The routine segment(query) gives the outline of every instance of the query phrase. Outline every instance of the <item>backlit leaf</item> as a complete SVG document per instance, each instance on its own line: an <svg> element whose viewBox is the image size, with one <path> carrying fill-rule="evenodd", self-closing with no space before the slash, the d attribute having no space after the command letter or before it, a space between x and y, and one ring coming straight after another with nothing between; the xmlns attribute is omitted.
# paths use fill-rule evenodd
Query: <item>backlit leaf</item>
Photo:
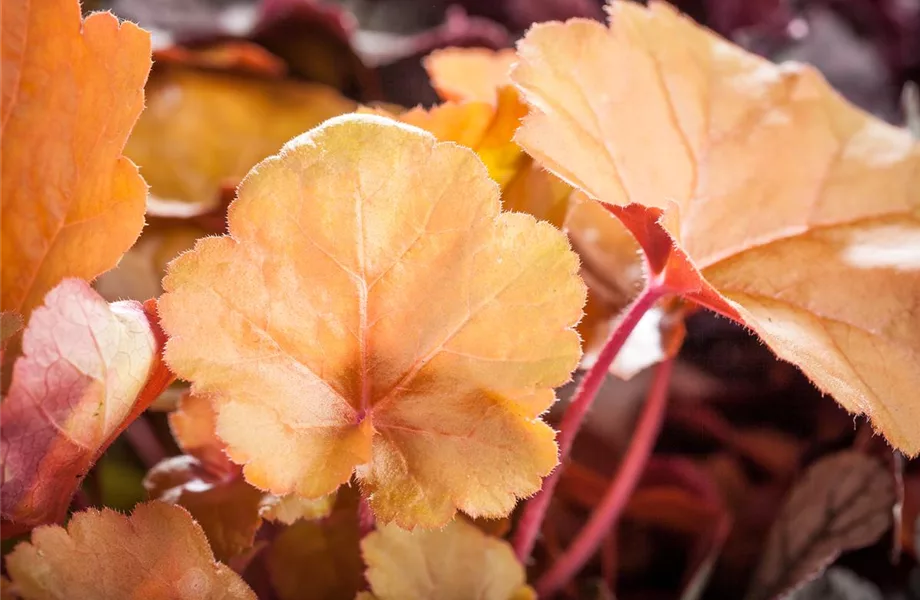
<svg viewBox="0 0 920 600"><path fill-rule="evenodd" d="M33 531L31 542L21 543L5 560L14 585L25 600L113 599L142 598L152 600L255 600L256 596L235 572L215 560L201 529L183 509L159 502L153 502L137 506L130 518L105 508L100 511L92 509L75 514L65 529L59 526L45 526Z"/></svg>
<svg viewBox="0 0 920 600"><path fill-rule="evenodd" d="M362 553L367 566L366 576L374 596L379 600L398 600L404 598L419 598L505 600L531 597L525 579L525 571L507 542L489 536L462 519L457 519L441 530L423 530L407 531L392 525L383 526L363 539L361 543Z"/></svg>
<svg viewBox="0 0 920 600"><path fill-rule="evenodd" d="M292 137L330 117L351 111L355 105L332 89L321 85L267 77L258 77L203 70L181 64L163 64L154 70L147 88L147 106L128 142L124 152L138 164L151 187L151 194L157 198L213 206L219 203L221 187L225 184L235 185L247 171Z"/></svg>
<svg viewBox="0 0 920 600"><path fill-rule="evenodd" d="M108 304L82 280L65 279L47 295L44 306L35 309L23 336L24 355L15 363L10 391L0 407L2 423L0 453L2 464L2 514L5 537L41 524L62 520L72 496L88 470L120 432L148 406L172 379L158 357L163 340L156 333L143 304L131 301Z"/></svg>
<svg viewBox="0 0 920 600"><path fill-rule="evenodd" d="M626 218L648 254L651 229L659 228L654 246L674 290L755 330L778 356L795 364L850 412L866 414L894 445L912 455L920 452L920 405L913 400L920 385L920 310L920 148L907 131L896 129L847 104L812 68L794 64L777 66L728 43L682 17L666 3L613 2L609 29L593 21L576 20L535 26L518 48L521 61L511 76L533 109L516 137L528 152L553 172ZM853 294L854 289L872 290L872 294Z"/></svg>
<svg viewBox="0 0 920 600"><path fill-rule="evenodd" d="M530 160L512 139L522 117L527 114L527 108L520 102L517 92L509 87L500 91L496 105L482 102L446 103L427 110L419 107L399 115L396 119L428 131L441 141L455 142L473 149L488 168L490 176L501 186L505 186L524 168L529 166Z"/></svg>
<svg viewBox="0 0 920 600"><path fill-rule="evenodd" d="M768 600L789 592L816 577L844 551L865 547L875 542L891 525L891 513L895 498L893 481L886 468L875 459L853 451L846 451L823 458L809 468L790 493L772 529L759 566L748 591L747 600Z"/></svg>
<svg viewBox="0 0 920 600"><path fill-rule="evenodd" d="M6 2L2 12L2 226L2 274L0 278L0 311L18 310L26 320L48 291L67 276L90 280L114 266L139 235L143 224L147 188L134 165L121 155L126 139L144 105L144 84L150 68L150 35L131 23L120 23L109 13L95 13L81 23L80 5L72 0L44 0L40 2Z"/></svg>
<svg viewBox="0 0 920 600"><path fill-rule="evenodd" d="M511 85L510 76L511 66L517 59L516 53L511 49L493 50L482 48L446 48L432 53L423 60L432 85L440 97L452 101L476 101L494 104L502 88Z"/></svg>
<svg viewBox="0 0 920 600"><path fill-rule="evenodd" d="M332 492L355 473L378 518L408 526L445 524L458 509L474 516L505 516L519 498L534 493L557 460L552 430L537 417L555 400L552 388L567 381L580 356L579 340L572 327L580 319L585 290L577 274L578 262L560 231L521 213L500 213L498 190L471 150L438 141L423 131L379 117L352 114L332 120L286 145L280 155L261 163L242 184L229 215L229 236L204 239L171 264L158 307L169 336L166 362L199 393L209 395L218 414L217 432L252 484L280 495L292 492L312 499Z"/></svg>

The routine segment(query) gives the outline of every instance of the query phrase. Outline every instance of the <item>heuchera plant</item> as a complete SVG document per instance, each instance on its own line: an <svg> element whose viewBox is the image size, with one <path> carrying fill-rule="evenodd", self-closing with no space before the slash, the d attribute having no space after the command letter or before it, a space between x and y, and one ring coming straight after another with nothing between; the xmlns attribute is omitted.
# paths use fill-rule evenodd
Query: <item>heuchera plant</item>
<svg viewBox="0 0 920 600"><path fill-rule="evenodd" d="M641 477L680 477L703 498L713 494L683 467L649 460L662 423L685 314L702 307L742 325L852 414L864 414L893 447L913 457L920 449L920 146L911 135L847 104L810 66L768 63L703 29L666 4L613 1L608 24L579 19L534 25L514 50L449 49L430 55L424 63L443 103L434 107L358 106L332 89L287 78L281 60L248 41L159 52L152 75L150 36L105 12L82 18L76 0L10 1L3 5L2 172L2 535L24 537L4 559L4 598L481 598L504 600L551 596L569 590L615 528ZM843 551L872 544L889 528L898 490L875 458L852 449L816 461L795 487L774 526L748 597L774 599L814 577ZM554 551L530 561L576 437L609 372L625 378L657 362L648 395L615 476L597 489L590 516ZM151 465L144 484L151 498L128 514L88 507L81 483L103 452L177 380L187 383L168 420L180 453ZM555 430L542 418L578 367L585 371ZM710 563L727 537L731 520L719 516L712 538ZM106 300L127 290L142 290L147 302ZM692 579L685 588L698 595L706 579ZM223 118L253 112L255 121Z"/></svg>

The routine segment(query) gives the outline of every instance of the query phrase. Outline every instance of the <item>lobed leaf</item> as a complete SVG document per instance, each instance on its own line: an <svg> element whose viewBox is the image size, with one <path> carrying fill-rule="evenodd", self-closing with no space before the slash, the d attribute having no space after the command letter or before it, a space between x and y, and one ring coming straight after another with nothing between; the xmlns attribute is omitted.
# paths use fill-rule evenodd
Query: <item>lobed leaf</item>
<svg viewBox="0 0 920 600"><path fill-rule="evenodd" d="M523 600L536 597L526 583L525 572L509 544L503 540L491 537L463 519L457 519L441 530L425 530L407 531L391 525L383 526L363 539L360 546L368 568L366 574L374 598L381 600L395 600L403 598L433 598L454 599L479 598L483 600Z"/></svg>
<svg viewBox="0 0 920 600"><path fill-rule="evenodd" d="M766 600L783 595L815 578L844 551L861 548L874 543L890 527L895 496L893 482L885 467L876 460L854 451L845 451L824 458L811 466L791 491L771 531L759 566L750 585L747 600Z"/></svg>
<svg viewBox="0 0 920 600"><path fill-rule="evenodd" d="M171 264L158 307L169 337L166 362L199 393L209 395L217 413L217 432L251 484L280 495L292 492L311 499L329 494L356 474L377 517L408 526L442 526L459 509L473 516L505 516L518 498L534 493L557 460L552 430L537 417L554 401L552 388L567 381L580 356L579 340L572 328L580 317L585 291L577 273L577 260L559 230L519 213L500 213L497 188L471 151L433 138L421 130L378 117L347 114L286 144L280 155L262 162L244 181L229 214L229 235L203 240Z"/></svg>
<svg viewBox="0 0 920 600"><path fill-rule="evenodd" d="M94 13L81 22L79 3L68 0L44 0L40 2L15 2L6 4L2 13L2 57L3 61L2 124L2 274L0 278L0 311L17 311L26 319L50 289L67 276L90 280L116 265L122 254L135 242L143 226L147 188L133 163L121 155L126 140L144 105L144 84L151 66L149 34L131 23L121 23L110 13Z"/></svg>
<svg viewBox="0 0 920 600"><path fill-rule="evenodd" d="M17 593L25 600L41 600L139 598L154 600L255 600L256 596L235 572L215 560L201 529L184 509L158 502L139 505L129 518L106 508L100 511L92 509L75 514L66 527L47 526L34 530L31 542L20 543L6 558L6 565Z"/></svg>
<svg viewBox="0 0 920 600"><path fill-rule="evenodd" d="M610 5L610 27L584 20L536 25L519 45L520 62L511 76L532 109L516 137L529 153L557 175L632 221L631 229L649 252L650 235L659 239L653 252L662 252L677 291L752 328L779 357L793 363L849 411L867 414L893 445L914 456L920 451L920 407L911 399L920 384L920 310L920 148L908 132L890 126L853 107L834 92L814 69L796 64L775 65L730 44L684 18L665 3L640 4L616 1ZM851 294L852 289L872 289L873 294Z"/></svg>
<svg viewBox="0 0 920 600"><path fill-rule="evenodd" d="M34 310L23 336L24 355L14 364L11 386L0 408L3 426L0 432L0 500L5 538L38 525L62 520L72 496L88 470L119 433L154 400L172 379L158 357L163 340L140 303L129 301L108 304L84 282L76 279L65 279L46 296L45 305Z"/></svg>

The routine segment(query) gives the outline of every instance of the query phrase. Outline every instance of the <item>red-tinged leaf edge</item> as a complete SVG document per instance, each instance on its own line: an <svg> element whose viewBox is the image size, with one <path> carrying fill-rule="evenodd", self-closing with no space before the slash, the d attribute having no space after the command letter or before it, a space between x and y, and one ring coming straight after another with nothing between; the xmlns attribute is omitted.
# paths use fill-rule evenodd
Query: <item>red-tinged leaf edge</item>
<svg viewBox="0 0 920 600"><path fill-rule="evenodd" d="M162 353L166 340L166 335L160 326L156 306L156 299L149 299L142 304L151 327L157 347L156 355L145 385L139 394L131 412L115 431L99 446L89 464L94 465L110 446L133 421L137 419L176 378L166 365L162 358ZM68 506L66 504L58 508L53 518L40 523L23 523L4 519L0 521L0 539L6 539L27 533L37 526L64 522ZM68 489L67 497L71 498L81 484L89 469L70 481L58 481L58 487Z"/></svg>
<svg viewBox="0 0 920 600"><path fill-rule="evenodd" d="M633 234L646 256L646 262L650 271L649 278L658 280L658 284L667 289L670 294L678 295L689 301L704 307L735 321L743 324L742 319L733 306L724 299L705 279L685 252L681 249L668 229L667 224L676 209L676 205L666 210L656 207L650 207L637 203L620 206L603 203L604 207L621 221L626 228Z"/></svg>

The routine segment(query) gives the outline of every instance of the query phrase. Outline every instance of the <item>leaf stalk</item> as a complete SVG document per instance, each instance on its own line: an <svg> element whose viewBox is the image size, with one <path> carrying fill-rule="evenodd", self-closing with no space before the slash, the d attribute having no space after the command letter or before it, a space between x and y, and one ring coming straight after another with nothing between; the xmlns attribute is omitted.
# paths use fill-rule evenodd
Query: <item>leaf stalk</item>
<svg viewBox="0 0 920 600"><path fill-rule="evenodd" d="M526 503L516 529L512 544L518 559L524 564L530 557L565 462L568 458L575 438L606 377L611 365L642 317L657 301L670 292L662 277L653 277L632 304L628 307L608 338L595 363L587 372L581 381L562 419L557 440L559 448L559 464L544 481L541 490Z"/></svg>

